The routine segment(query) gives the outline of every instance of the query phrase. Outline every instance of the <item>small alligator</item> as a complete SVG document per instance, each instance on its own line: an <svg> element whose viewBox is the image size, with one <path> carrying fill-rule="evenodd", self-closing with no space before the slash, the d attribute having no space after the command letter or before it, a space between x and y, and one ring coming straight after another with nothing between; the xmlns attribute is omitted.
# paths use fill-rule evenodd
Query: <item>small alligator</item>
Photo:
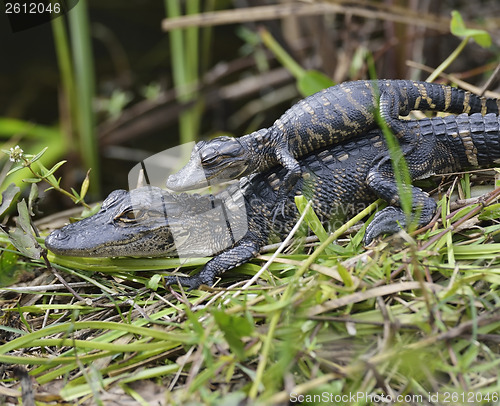
<svg viewBox="0 0 500 406"><path fill-rule="evenodd" d="M201 234L209 237L215 254L198 275L187 277L168 277L167 284L179 283L190 288L196 288L203 284L212 285L216 277L256 256L263 245L267 244L272 235L286 236L299 218L293 196L302 194L312 201L315 212L321 220L330 229L347 217L358 212L379 197L391 205L378 212L366 230L364 242L368 244L378 235L395 233L406 225L406 217L399 205L400 200L397 185L394 179L391 161L386 159L388 151L381 130L375 129L356 139L318 151L300 159L302 177L288 195L284 211L272 222L273 211L278 200L278 190L287 171L280 167L240 180L240 188L243 198L241 203L248 223L248 229L241 239L228 244L214 231L210 221L198 221L199 215L207 212L207 208L217 207L221 202L219 197L182 194L178 195L153 187L145 187L129 191L119 190L112 192L104 202L100 211L95 215L52 232L45 241L47 248L56 254L78 256L175 256L179 250L196 256L200 254L196 244ZM431 175L493 165L500 157L500 116L493 114L462 115L412 121L409 125L411 130L419 133L414 149L406 157L411 179L425 178ZM413 211L419 226L428 224L436 209L436 202L419 188L411 185ZM173 228L182 236L174 241Z"/></svg>
<svg viewBox="0 0 500 406"><path fill-rule="evenodd" d="M439 84L406 80L382 80L370 81L364 80L343 83L323 90L298 102L288 110L269 128L260 130L239 138L219 137L206 142L202 141L195 146L188 164L177 173L170 176L166 184L169 189L177 191L185 191L223 182L258 172L263 172L279 164L288 170L283 179L277 206L282 207L284 200L301 175L300 165L297 159L314 151L357 137L376 127L376 109L379 108L380 116L401 142L413 146L415 134L405 120L399 120L400 115L406 116L413 110L429 110L456 113L497 113L500 109L500 100L483 98L459 89ZM409 151L405 147L404 154Z"/></svg>

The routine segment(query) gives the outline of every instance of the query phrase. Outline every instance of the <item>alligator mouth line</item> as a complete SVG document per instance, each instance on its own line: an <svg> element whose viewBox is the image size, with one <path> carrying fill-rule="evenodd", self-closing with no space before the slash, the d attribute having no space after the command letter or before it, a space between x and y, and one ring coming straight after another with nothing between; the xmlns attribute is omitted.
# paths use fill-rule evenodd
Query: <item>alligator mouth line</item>
<svg viewBox="0 0 500 406"><path fill-rule="evenodd" d="M97 251L104 250L107 248L128 246L144 238L144 234L133 234L132 238L120 240L111 241L107 241L101 244L91 247L84 248L74 247L69 248L63 247L58 247L57 244L52 244L49 240L49 244L47 247L50 251L57 255L72 255L76 256L86 254L89 256L96 255ZM56 241L64 240L64 235L63 238L57 238ZM165 250L165 256L169 255L168 250ZM127 256L125 252L124 255L117 255L117 257L122 256ZM174 244L169 245L174 248L175 244ZM49 233L48 239L51 235Z"/></svg>

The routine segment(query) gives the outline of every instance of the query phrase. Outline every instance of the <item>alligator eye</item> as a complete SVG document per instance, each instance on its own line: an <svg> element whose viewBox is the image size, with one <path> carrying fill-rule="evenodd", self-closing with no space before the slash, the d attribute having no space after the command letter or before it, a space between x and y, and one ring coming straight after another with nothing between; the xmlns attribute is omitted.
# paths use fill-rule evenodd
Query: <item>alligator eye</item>
<svg viewBox="0 0 500 406"><path fill-rule="evenodd" d="M200 158L203 165L211 165L219 162L222 158L222 156L216 151L212 149L212 150L206 152L201 154Z"/></svg>
<svg viewBox="0 0 500 406"><path fill-rule="evenodd" d="M115 216L115 220L127 223L133 223L140 219L144 216L145 212L141 210L127 210L116 217Z"/></svg>

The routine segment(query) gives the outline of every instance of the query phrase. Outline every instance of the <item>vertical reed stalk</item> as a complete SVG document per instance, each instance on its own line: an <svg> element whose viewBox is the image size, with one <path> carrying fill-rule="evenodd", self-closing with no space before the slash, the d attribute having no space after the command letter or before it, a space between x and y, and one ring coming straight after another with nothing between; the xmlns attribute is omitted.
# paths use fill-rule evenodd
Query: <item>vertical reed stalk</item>
<svg viewBox="0 0 500 406"><path fill-rule="evenodd" d="M198 135L203 107L203 103L199 96L197 89L200 71L200 52L199 27L190 27L186 29L176 29L169 32L171 53L170 59L172 68L174 85L177 91L177 98L179 102L190 106L185 109L179 118L180 143L183 144L196 140ZM165 6L168 18L175 18L182 15L181 5L179 0L165 0ZM191 0L186 2L186 14L196 14L201 11L200 0ZM202 45L207 46L206 41Z"/></svg>
<svg viewBox="0 0 500 406"><path fill-rule="evenodd" d="M95 118L92 105L95 89L95 84L93 59L88 14L87 0L82 0L68 13L74 69L74 78L75 86L71 88L74 96L69 99L74 103L73 108L76 113L75 115L77 120L75 124L78 130L80 152L84 166L88 168L92 168L90 187L89 193L94 196L99 195L100 189L99 185L100 173L98 153L97 135L95 129Z"/></svg>

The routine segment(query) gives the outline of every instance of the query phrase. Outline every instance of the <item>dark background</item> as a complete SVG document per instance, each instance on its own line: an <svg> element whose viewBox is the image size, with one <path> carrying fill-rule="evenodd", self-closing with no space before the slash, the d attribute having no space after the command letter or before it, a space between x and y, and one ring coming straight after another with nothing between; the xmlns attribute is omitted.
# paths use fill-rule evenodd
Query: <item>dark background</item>
<svg viewBox="0 0 500 406"><path fill-rule="evenodd" d="M339 13L335 15L302 17L294 19L261 21L224 25L213 27L211 44L199 72L202 81L199 87L204 103L199 135L200 139L226 132L238 136L270 124L300 97L293 87L294 81L261 43L249 43L248 36L264 26L303 67L320 70L337 82L368 77L366 64L361 56L365 50L374 54L378 78L395 78L424 79L429 75L406 65L408 59L435 69L456 48L461 40L446 32L448 27L444 26L442 32L413 26ZM88 0L96 83L95 104L101 170L102 195L114 189L127 187L127 172L139 159L179 143L178 117L185 107L176 100L172 78L169 34L161 30L161 22L166 16L164 1L156 0ZM0 15L0 117L9 117L49 126L58 125L61 117L61 79L57 62L51 25L46 24L16 33L12 33L3 11ZM387 7L404 7L410 10L448 18L452 9L459 10L466 21L483 26L492 34L493 46L486 51L475 44L468 45L465 51L447 71L472 84L482 86L499 60L500 4L497 0L435 1L408 1L372 2ZM82 180L87 168L83 168L78 154L69 152L65 157L69 161L59 173L73 186ZM114 119L101 106L117 89L130 99ZM214 1L217 10L251 6L278 4L277 1L228 1ZM149 85L158 87L162 102L147 104L141 90Z"/></svg>

